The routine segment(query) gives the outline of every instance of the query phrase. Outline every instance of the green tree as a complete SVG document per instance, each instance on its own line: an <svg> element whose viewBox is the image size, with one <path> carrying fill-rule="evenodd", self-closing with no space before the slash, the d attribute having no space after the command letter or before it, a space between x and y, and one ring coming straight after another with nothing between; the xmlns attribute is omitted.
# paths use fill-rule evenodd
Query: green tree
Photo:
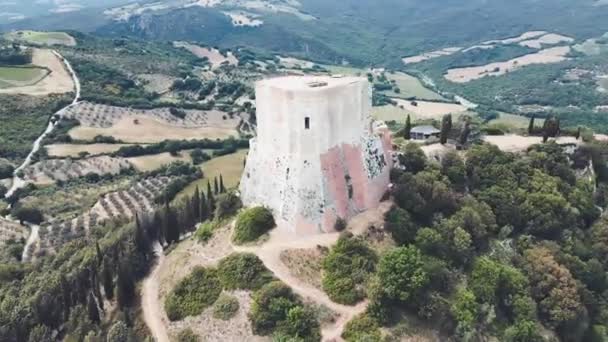
<svg viewBox="0 0 608 342"><path fill-rule="evenodd" d="M402 152L398 158L401 165L408 171L415 174L423 170L426 166L426 157L424 153L418 144L414 143L408 143L404 148Z"/></svg>
<svg viewBox="0 0 608 342"><path fill-rule="evenodd" d="M365 293L364 289L361 285L365 283L375 268L377 257L373 251L362 238L351 236L353 234L343 233L336 244L332 248L328 254L324 259L322 265L324 271L322 283L325 291L332 300L339 303L351 305L359 301L365 297Z"/></svg>
<svg viewBox="0 0 608 342"><path fill-rule="evenodd" d="M576 283L569 270L558 263L549 249L542 247L535 247L524 252L524 257L525 261L524 268L530 279L532 287L532 296L538 301L541 318L545 319L548 324L554 327L559 327L577 319L584 311L578 292Z"/></svg>
<svg viewBox="0 0 608 342"><path fill-rule="evenodd" d="M391 234L397 244L402 245L408 244L413 242L415 238L417 229L418 228L414 221L413 221L409 212L394 205L385 215L385 227Z"/></svg>
<svg viewBox="0 0 608 342"><path fill-rule="evenodd" d="M108 333L107 338L107 342L129 342L130 330L128 326L122 321L118 321L112 325Z"/></svg>
<svg viewBox="0 0 608 342"><path fill-rule="evenodd" d="M429 281L428 275L425 271L422 255L419 249L413 246L399 247L386 253L381 259L378 266L377 276L384 288L383 292L386 298L397 301L405 302L413 298L422 291Z"/></svg>

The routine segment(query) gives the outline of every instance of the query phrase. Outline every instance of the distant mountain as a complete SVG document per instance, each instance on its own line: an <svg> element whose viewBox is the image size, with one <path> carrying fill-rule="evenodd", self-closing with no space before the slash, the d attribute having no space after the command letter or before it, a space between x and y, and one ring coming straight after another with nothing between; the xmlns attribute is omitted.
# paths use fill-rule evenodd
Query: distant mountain
<svg viewBox="0 0 608 342"><path fill-rule="evenodd" d="M282 53L287 53L321 61L340 62L343 58L354 64L375 64L398 65L400 57L438 48L477 43L481 41L518 35L528 30L546 30L584 39L600 35L608 30L608 3L594 0L555 0L549 1L527 0L382 0L337 0L165 0L161 1L142 1L109 8L102 12L84 9L80 11L15 22L3 28L74 29L110 36L131 36L149 39L170 40L188 40L223 47L239 45Z"/></svg>

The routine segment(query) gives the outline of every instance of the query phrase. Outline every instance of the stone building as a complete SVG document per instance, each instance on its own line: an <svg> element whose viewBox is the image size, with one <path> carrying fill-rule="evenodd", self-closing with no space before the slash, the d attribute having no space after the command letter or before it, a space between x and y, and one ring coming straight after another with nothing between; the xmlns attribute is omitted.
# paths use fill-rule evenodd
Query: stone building
<svg viewBox="0 0 608 342"><path fill-rule="evenodd" d="M377 206L387 189L390 169L392 165L390 134L386 126L371 120L371 87L365 78L318 76L288 76L260 81L256 85L257 127L257 137L251 140L249 153L240 185L241 198L246 206L262 205L272 209L279 227L301 234L310 234L333 231L337 218L347 219L364 210Z"/></svg>

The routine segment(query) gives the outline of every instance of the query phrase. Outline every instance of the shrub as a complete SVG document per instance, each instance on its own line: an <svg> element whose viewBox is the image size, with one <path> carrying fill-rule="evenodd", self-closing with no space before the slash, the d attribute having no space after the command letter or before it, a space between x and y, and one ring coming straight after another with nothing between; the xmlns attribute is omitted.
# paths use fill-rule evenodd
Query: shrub
<svg viewBox="0 0 608 342"><path fill-rule="evenodd" d="M193 332L190 328L188 328L179 332L178 336L177 337L177 342L196 342L200 341L200 339L198 335Z"/></svg>
<svg viewBox="0 0 608 342"><path fill-rule="evenodd" d="M214 226L213 222L205 222L199 227L195 233L195 237L199 242L204 243L208 242L212 237L215 226Z"/></svg>
<svg viewBox="0 0 608 342"><path fill-rule="evenodd" d="M20 222L22 224L25 222L29 222L35 224L40 224L44 220L42 212L39 209L21 206L20 206L15 209L13 214Z"/></svg>
<svg viewBox="0 0 608 342"><path fill-rule="evenodd" d="M226 193L218 196L216 204L215 214L215 218L219 220L224 219L233 215L243 206L238 196L233 193Z"/></svg>
<svg viewBox="0 0 608 342"><path fill-rule="evenodd" d="M238 244L254 241L270 230L275 226L275 222L271 212L267 208L261 207L255 207L246 210L240 214L236 222L234 235L233 236L233 241Z"/></svg>
<svg viewBox="0 0 608 342"><path fill-rule="evenodd" d="M347 235L342 235L335 246L331 250L323 261L323 268L324 272L323 283L323 288L333 301L343 304L352 305L364 298L365 294L364 284L370 274L374 271L377 258L376 254L367 245L363 239L353 237L349 234Z"/></svg>
<svg viewBox="0 0 608 342"><path fill-rule="evenodd" d="M222 294L215 303L213 307L213 317L217 319L225 320L225 321L229 320L236 315L240 307L238 299L235 297L223 294Z"/></svg>
<svg viewBox="0 0 608 342"><path fill-rule="evenodd" d="M275 333L277 337L286 340L293 340L293 338L304 341L320 341L320 327L317 319L313 311L304 306L299 299L288 286L278 281L274 281L265 285L254 294L253 302L249 316L251 321L254 334L263 336Z"/></svg>
<svg viewBox="0 0 608 342"><path fill-rule="evenodd" d="M213 304L219 296L222 290L219 278L215 269L207 269L202 267L198 267L193 270L192 274L179 282L166 298L165 303L165 309L169 319L173 321L182 319L188 316L194 316L199 314L207 307Z"/></svg>
<svg viewBox="0 0 608 342"><path fill-rule="evenodd" d="M367 315L363 314L356 317L347 323L341 336L348 342L357 342L361 341L372 342L381 342L381 332L377 323L377 322Z"/></svg>
<svg viewBox="0 0 608 342"><path fill-rule="evenodd" d="M339 232L340 232L346 229L347 225L347 224L346 220L340 217L336 220L336 221L334 225L334 229Z"/></svg>
<svg viewBox="0 0 608 342"><path fill-rule="evenodd" d="M0 179L9 178L10 178L13 176L14 168L12 165L7 162L0 161Z"/></svg>
<svg viewBox="0 0 608 342"><path fill-rule="evenodd" d="M219 277L224 288L232 290L237 289L242 289L257 290L273 279L272 273L265 267L263 263L256 255L247 253L234 253L220 261L218 265Z"/></svg>

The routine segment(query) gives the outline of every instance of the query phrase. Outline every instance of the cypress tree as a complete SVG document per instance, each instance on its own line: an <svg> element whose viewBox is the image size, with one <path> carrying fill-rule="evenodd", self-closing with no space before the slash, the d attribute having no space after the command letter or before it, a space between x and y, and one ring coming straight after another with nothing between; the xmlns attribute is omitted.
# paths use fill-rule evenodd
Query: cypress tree
<svg viewBox="0 0 608 342"><path fill-rule="evenodd" d="M575 137L577 141L580 138L581 134L581 128L580 125L577 129L577 130Z"/></svg>
<svg viewBox="0 0 608 342"><path fill-rule="evenodd" d="M411 138L411 121L410 116L408 113L407 117L404 130L404 137L406 140L410 140Z"/></svg>
<svg viewBox="0 0 608 342"><path fill-rule="evenodd" d="M443 116L442 121L440 136L440 143L444 145L447 141L448 135L451 129L451 116L452 115L448 114Z"/></svg>
<svg viewBox="0 0 608 342"><path fill-rule="evenodd" d="M219 192L219 187L217 177L214 177L214 193L216 196Z"/></svg>
<svg viewBox="0 0 608 342"><path fill-rule="evenodd" d="M219 182L220 192L220 193L224 193L226 192L226 188L225 188L223 180L223 176L220 174Z"/></svg>
<svg viewBox="0 0 608 342"><path fill-rule="evenodd" d="M214 197L213 192L208 192L207 196L208 208L208 215L209 219L213 219L216 206L215 198Z"/></svg>
<svg viewBox="0 0 608 342"><path fill-rule="evenodd" d="M101 278L103 287L104 289L105 295L108 300L112 300L114 296L114 290L113 277L112 272L111 272L109 263L106 257L104 260Z"/></svg>
<svg viewBox="0 0 608 342"><path fill-rule="evenodd" d="M535 123L535 116L533 115L530 119L528 130L528 134L531 135L535 134L534 133Z"/></svg>
<svg viewBox="0 0 608 342"><path fill-rule="evenodd" d="M209 198L209 194L210 196L212 190L211 189L210 181L208 179L207 186L207 195Z"/></svg>
<svg viewBox="0 0 608 342"><path fill-rule="evenodd" d="M95 323L101 322L100 321L100 314L98 309L96 300L92 293L90 293L88 298L88 302L87 307L89 320Z"/></svg>
<svg viewBox="0 0 608 342"><path fill-rule="evenodd" d="M200 194L200 211L201 215L200 217L200 221L203 222L207 220L209 216L208 209L209 211L208 204L206 198L206 197L203 191L201 191Z"/></svg>
<svg viewBox="0 0 608 342"><path fill-rule="evenodd" d="M198 222L202 221L201 204L200 194L199 190L198 185L197 185L194 192L191 203L191 206L195 221Z"/></svg>
<svg viewBox="0 0 608 342"><path fill-rule="evenodd" d="M135 297L135 282L131 268L128 263L123 263L119 268L116 287L117 297L118 304L119 308L123 309L132 305Z"/></svg>

